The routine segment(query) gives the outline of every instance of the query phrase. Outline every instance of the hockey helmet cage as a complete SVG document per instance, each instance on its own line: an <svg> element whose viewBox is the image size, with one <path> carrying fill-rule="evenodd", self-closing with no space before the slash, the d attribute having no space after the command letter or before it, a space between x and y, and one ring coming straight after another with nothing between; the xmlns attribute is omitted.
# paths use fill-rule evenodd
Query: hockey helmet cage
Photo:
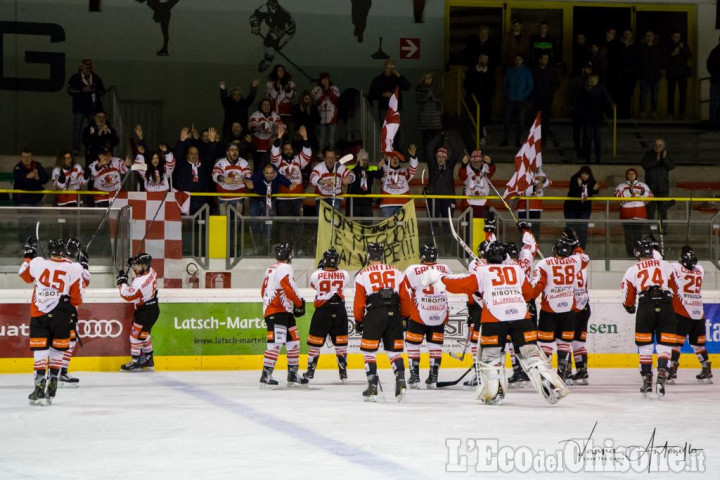
<svg viewBox="0 0 720 480"><path fill-rule="evenodd" d="M421 247L420 251L421 257L422 262L427 263L434 263L437 261L438 253L438 249L432 245L426 244Z"/></svg>
<svg viewBox="0 0 720 480"><path fill-rule="evenodd" d="M367 256L368 260L379 261L384 261L384 246L380 243L371 242L367 244Z"/></svg>
<svg viewBox="0 0 720 480"><path fill-rule="evenodd" d="M322 267L319 268L330 268L337 269L339 264L340 259L340 255L335 248L331 247L331 248L327 250L323 253L323 257L321 261Z"/></svg>
<svg viewBox="0 0 720 480"><path fill-rule="evenodd" d="M77 254L81 246L81 242L76 238L70 237L65 243L64 252L64 256L68 258L74 258Z"/></svg>

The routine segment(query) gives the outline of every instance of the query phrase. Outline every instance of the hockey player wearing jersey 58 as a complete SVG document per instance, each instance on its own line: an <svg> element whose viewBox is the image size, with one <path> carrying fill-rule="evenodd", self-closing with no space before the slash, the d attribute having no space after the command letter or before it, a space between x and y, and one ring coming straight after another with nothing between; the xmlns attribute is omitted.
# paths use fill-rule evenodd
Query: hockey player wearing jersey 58
<svg viewBox="0 0 720 480"><path fill-rule="evenodd" d="M328 335L331 339L335 349L340 378L343 382L347 380L348 319L345 304L344 290L350 278L348 273L344 270L337 270L340 258L338 253L333 247L324 252L319 271L315 271L310 277L310 286L317 291L314 303L315 310L311 320L307 341L309 346L308 361L308 370L303 376L307 379L312 379L317 365L321 349Z"/></svg>
<svg viewBox="0 0 720 480"><path fill-rule="evenodd" d="M159 316L159 310L157 292L157 273L151 268L152 258L148 253L139 253L134 257L128 258L127 267L132 270L135 276L132 283L128 285L128 272L120 271L116 278L116 283L119 288L120 296L125 300L134 303L135 309L132 328L129 339L130 343L131 361L121 366L122 371L130 371L142 369L150 369L154 368L153 348L151 336L151 331Z"/></svg>
<svg viewBox="0 0 720 480"><path fill-rule="evenodd" d="M35 283L30 310L30 348L33 352L35 377L35 388L28 398L30 405L50 405L55 398L60 372L63 365L63 354L71 345L70 335L72 307L77 307L82 304L85 291L82 278L82 267L63 258L64 242L60 239L50 240L47 245L49 259L36 256L35 240L28 237L24 249L24 260L19 271L19 276L27 283Z"/></svg>

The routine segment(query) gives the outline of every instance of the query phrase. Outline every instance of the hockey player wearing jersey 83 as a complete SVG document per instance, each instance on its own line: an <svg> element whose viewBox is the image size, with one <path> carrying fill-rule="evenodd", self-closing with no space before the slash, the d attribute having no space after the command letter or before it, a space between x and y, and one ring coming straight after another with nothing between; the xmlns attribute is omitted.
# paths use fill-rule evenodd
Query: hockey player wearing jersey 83
<svg viewBox="0 0 720 480"><path fill-rule="evenodd" d="M131 371L143 369L151 370L154 366L153 349L151 331L159 316L159 310L157 294L157 274L151 266L152 258L148 253L139 253L134 257L128 258L127 267L132 270L135 276L132 283L128 286L128 272L121 270L117 275L116 280L120 295L124 300L135 303L135 310L132 327L129 339L130 343L131 361L121 366L122 371Z"/></svg>
<svg viewBox="0 0 720 480"><path fill-rule="evenodd" d="M82 304L85 290L82 278L82 267L63 258L64 242L60 239L49 240L47 247L48 259L36 256L35 238L27 238L24 250L24 261L19 270L19 276L27 283L35 283L30 311L30 348L33 352L35 377L35 389L28 397L30 405L50 405L55 397L60 372L63 365L63 354L70 347L71 307L76 307ZM49 367L49 378L45 377Z"/></svg>

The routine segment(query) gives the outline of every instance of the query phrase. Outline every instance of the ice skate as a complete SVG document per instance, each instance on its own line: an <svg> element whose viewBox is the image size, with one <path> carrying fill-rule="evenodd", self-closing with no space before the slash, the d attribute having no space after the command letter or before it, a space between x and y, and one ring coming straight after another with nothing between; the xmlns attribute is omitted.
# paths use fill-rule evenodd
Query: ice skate
<svg viewBox="0 0 720 480"><path fill-rule="evenodd" d="M438 376L439 366L432 366L429 371L429 375L425 382L426 384L426 388L434 390L437 389Z"/></svg>
<svg viewBox="0 0 720 480"><path fill-rule="evenodd" d="M36 379L35 383L35 387L32 393L28 396L29 404L35 406L44 405L46 396L45 392L46 386L46 378Z"/></svg>
<svg viewBox="0 0 720 480"><path fill-rule="evenodd" d="M676 383L677 377L678 366L680 366L676 363L671 366L665 383L673 385Z"/></svg>
<svg viewBox="0 0 720 480"><path fill-rule="evenodd" d="M668 377L668 371L663 368L658 369L658 373L655 391L656 397L661 400L665 395L665 384Z"/></svg>
<svg viewBox="0 0 720 480"><path fill-rule="evenodd" d="M144 361L143 357L137 356L133 356L131 361L121 366L121 371L139 371L142 367Z"/></svg>
<svg viewBox="0 0 720 480"><path fill-rule="evenodd" d="M141 357L142 361L140 367L141 368L145 371L154 371L154 360L153 353L151 352Z"/></svg>
<svg viewBox="0 0 720 480"><path fill-rule="evenodd" d="M406 392L407 386L403 373L398 373L396 376L395 399L396 397L397 402L401 402L404 397Z"/></svg>
<svg viewBox="0 0 720 480"><path fill-rule="evenodd" d="M313 362L309 362L307 371L303 374L303 378L308 380L308 381L313 379L317 364L317 357Z"/></svg>
<svg viewBox="0 0 720 480"><path fill-rule="evenodd" d="M559 367L558 365L557 373L561 380L564 382L566 381L568 376L569 366L567 363L560 362Z"/></svg>
<svg viewBox="0 0 720 480"><path fill-rule="evenodd" d="M365 402L376 402L378 393L378 379L377 375L370 375L368 378L368 386L366 390L362 394Z"/></svg>
<svg viewBox="0 0 720 480"><path fill-rule="evenodd" d="M509 388L522 388L526 386L530 381L530 380L526 373L520 368L514 369L513 374L508 380Z"/></svg>
<svg viewBox="0 0 720 480"><path fill-rule="evenodd" d="M643 394L644 398L649 399L652 391L653 374L646 374L648 375L643 375L643 384L640 390Z"/></svg>
<svg viewBox="0 0 720 480"><path fill-rule="evenodd" d="M700 374L696 375L697 381L701 383L713 383L712 379L713 377L711 369L711 361L707 361L702 367Z"/></svg>
<svg viewBox="0 0 720 480"><path fill-rule="evenodd" d="M278 381L274 380L272 377L273 368L269 367L264 367L261 375L260 384L260 389L272 390L278 388Z"/></svg>
<svg viewBox="0 0 720 480"><path fill-rule="evenodd" d="M345 383L346 382L348 377L347 372L347 361L345 357L338 357L338 363L339 377L341 381L341 382Z"/></svg>
<svg viewBox="0 0 720 480"><path fill-rule="evenodd" d="M60 373L58 385L62 388L75 388L79 387L79 379L73 376L68 373L66 368L62 368Z"/></svg>
<svg viewBox="0 0 720 480"><path fill-rule="evenodd" d="M45 405L48 406L52 405L52 403L55 397L58 386L58 376L51 376L47 384L45 395Z"/></svg>
<svg viewBox="0 0 720 480"><path fill-rule="evenodd" d="M309 380L303 376L302 378L298 376L298 365L293 365L288 367L287 386L291 388L298 387L307 387L309 383Z"/></svg>
<svg viewBox="0 0 720 480"><path fill-rule="evenodd" d="M407 383L410 389L419 389L421 379L419 373L419 363L411 361L410 368L409 367L410 372L410 376Z"/></svg>
<svg viewBox="0 0 720 480"><path fill-rule="evenodd" d="M473 378L464 382L462 387L466 390L471 390L475 388L479 385L477 374L474 374Z"/></svg>
<svg viewBox="0 0 720 480"><path fill-rule="evenodd" d="M589 384L588 380L589 378L588 374L587 369L583 368L579 368L575 373L569 376L567 382L565 382L569 385L587 385Z"/></svg>
<svg viewBox="0 0 720 480"><path fill-rule="evenodd" d="M502 385L498 385L498 390L496 394L493 398L489 399L484 398L480 395L476 394L476 398L479 398L482 404L489 405L499 405L503 402L505 395Z"/></svg>

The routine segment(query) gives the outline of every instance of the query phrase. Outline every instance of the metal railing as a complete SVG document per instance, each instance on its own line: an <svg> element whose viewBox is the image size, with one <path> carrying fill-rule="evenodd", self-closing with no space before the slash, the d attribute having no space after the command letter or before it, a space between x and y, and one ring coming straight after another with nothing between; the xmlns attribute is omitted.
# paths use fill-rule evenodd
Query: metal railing
<svg viewBox="0 0 720 480"><path fill-rule="evenodd" d="M462 69L456 69L443 73L443 92L454 92L455 97L450 96L447 101L442 102L446 113L459 116L465 113L473 126L475 133L475 148L479 150L481 139L480 104L475 95L471 94L474 106L474 113L465 100L463 89L465 74ZM450 109L451 104L454 108Z"/></svg>

